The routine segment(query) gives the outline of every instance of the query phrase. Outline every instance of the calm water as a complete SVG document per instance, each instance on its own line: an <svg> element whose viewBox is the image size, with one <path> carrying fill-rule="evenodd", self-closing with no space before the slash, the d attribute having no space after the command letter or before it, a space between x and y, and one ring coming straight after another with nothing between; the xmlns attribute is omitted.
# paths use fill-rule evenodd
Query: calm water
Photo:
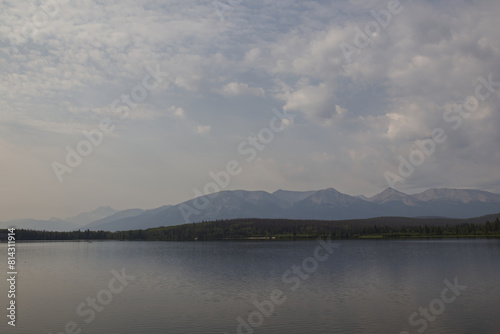
<svg viewBox="0 0 500 334"><path fill-rule="evenodd" d="M7 326L6 311L0 324L0 333L66 333L92 333L282 333L434 333L473 334L500 333L500 240L433 240L429 241L334 241L340 247L331 249L331 255L316 241L298 242L56 242L18 244L17 327ZM3 301L7 302L7 284L5 278L0 285ZM127 277L120 281L115 278L122 269ZM445 290L448 284L454 285L456 277L459 288ZM2 255L6 259L6 246L2 244ZM262 303L260 312L254 302ZM413 326L408 320L413 313Z"/></svg>

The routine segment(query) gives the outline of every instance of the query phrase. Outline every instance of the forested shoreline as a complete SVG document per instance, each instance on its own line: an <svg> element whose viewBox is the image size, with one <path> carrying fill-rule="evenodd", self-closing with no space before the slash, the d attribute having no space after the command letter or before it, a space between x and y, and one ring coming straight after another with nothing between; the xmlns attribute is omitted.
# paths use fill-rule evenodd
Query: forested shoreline
<svg viewBox="0 0 500 334"><path fill-rule="evenodd" d="M392 238L436 238L459 237L485 237L500 238L500 222L498 217L493 221L475 222L477 221L464 222L445 218L425 219L388 217L362 220L334 221L291 220L281 219L243 219L221 220L139 230L121 231L114 232L104 231L86 231L58 232L20 229L16 230L16 240L126 240L149 241L168 241L262 239L283 240L294 240L324 238L339 239ZM0 230L0 239L7 235L7 230Z"/></svg>

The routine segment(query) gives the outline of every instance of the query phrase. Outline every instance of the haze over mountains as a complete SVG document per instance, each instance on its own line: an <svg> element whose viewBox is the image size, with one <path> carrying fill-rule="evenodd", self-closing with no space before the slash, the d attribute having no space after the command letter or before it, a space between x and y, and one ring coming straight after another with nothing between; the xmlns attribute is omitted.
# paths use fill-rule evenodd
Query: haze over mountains
<svg viewBox="0 0 500 334"><path fill-rule="evenodd" d="M315 191L296 191L278 190L274 192L237 190L233 191L224 191L174 205L169 205L150 210L134 209L117 211L109 207L101 207L89 213L85 213L63 220L55 218L46 221L29 219L0 223L0 228L6 228L10 226L42 230L68 231L82 229L115 231L147 228L213 220L240 218L272 218L329 220L356 219L389 216L469 218L500 212L500 195L484 191L464 189L430 189L418 194L410 195L389 188L374 196L368 198L364 196L350 196L331 188Z"/></svg>
<svg viewBox="0 0 500 334"><path fill-rule="evenodd" d="M64 219L56 218L54 217L47 220L27 219L21 219L4 222L0 222L0 228L4 229L13 226L18 228L53 231L70 231L77 230L82 227L93 222L117 213L118 211L108 206L102 206L91 212L81 213L75 216Z"/></svg>

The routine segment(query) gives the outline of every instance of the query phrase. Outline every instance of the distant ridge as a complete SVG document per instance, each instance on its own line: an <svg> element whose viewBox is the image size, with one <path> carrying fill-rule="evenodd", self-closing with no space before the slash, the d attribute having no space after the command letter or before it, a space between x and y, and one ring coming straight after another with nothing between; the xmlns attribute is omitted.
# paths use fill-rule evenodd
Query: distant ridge
<svg viewBox="0 0 500 334"><path fill-rule="evenodd" d="M64 219L66 221L82 226L91 223L95 221L109 216L114 214L118 211L108 206L102 206L90 212L81 213L75 216Z"/></svg>
<svg viewBox="0 0 500 334"><path fill-rule="evenodd" d="M77 230L81 226L61 219L56 218L52 218L47 220L27 219L22 219L14 220L6 222L0 222L0 229L6 229L12 227L19 229L23 228L24 229L40 230L53 231L60 231L65 232Z"/></svg>
<svg viewBox="0 0 500 334"><path fill-rule="evenodd" d="M480 190L443 188L429 189L418 194L409 195L392 188L388 188L369 198L362 195L352 196L340 192L333 188L319 190L303 191L278 190L272 193L264 191L228 190L205 196L174 205L168 205L149 210L133 209L118 211L108 207L100 207L93 211L65 219L52 218L48 220L25 219L5 222L0 222L0 228L14 227L38 230L57 231L91 230L120 231L143 229L206 221L250 218L321 220L343 220L364 219L378 217L395 217L434 218L438 219L455 218L461 219L486 216L500 211L500 195Z"/></svg>
<svg viewBox="0 0 500 334"><path fill-rule="evenodd" d="M440 188L427 190L419 194L411 195L389 188L376 195L369 198L362 196L351 196L340 192L333 188L314 191L298 191L278 190L274 192L237 190L220 192L209 196L201 197L175 205L146 211L130 217L95 222L84 227L94 230L116 231L178 225L186 223L239 218L266 218L332 220L362 219L387 216L416 217L469 218L500 212L500 195L478 190Z"/></svg>
<svg viewBox="0 0 500 334"><path fill-rule="evenodd" d="M75 216L64 219L55 218L51 218L47 220L33 219L21 219L4 222L0 222L0 228L3 229L11 227L27 229L53 231L72 231L80 229L83 226L111 215L117 213L118 211L108 206L102 206L92 211L81 213Z"/></svg>

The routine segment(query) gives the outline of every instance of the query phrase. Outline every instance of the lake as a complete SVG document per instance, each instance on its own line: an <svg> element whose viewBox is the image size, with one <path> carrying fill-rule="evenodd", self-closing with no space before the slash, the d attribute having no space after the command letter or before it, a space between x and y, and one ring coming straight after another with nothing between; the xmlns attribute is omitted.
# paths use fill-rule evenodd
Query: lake
<svg viewBox="0 0 500 334"><path fill-rule="evenodd" d="M500 334L500 240L455 239L451 240L368 240L275 242L269 241L181 242L40 242L17 244L18 271L16 293L17 316L15 328L7 325L6 309L0 327L0 333L107 333L134 334L163 333L406 333ZM6 302L8 286L5 278L0 285L2 297ZM2 244L3 254L6 263L6 245Z"/></svg>

